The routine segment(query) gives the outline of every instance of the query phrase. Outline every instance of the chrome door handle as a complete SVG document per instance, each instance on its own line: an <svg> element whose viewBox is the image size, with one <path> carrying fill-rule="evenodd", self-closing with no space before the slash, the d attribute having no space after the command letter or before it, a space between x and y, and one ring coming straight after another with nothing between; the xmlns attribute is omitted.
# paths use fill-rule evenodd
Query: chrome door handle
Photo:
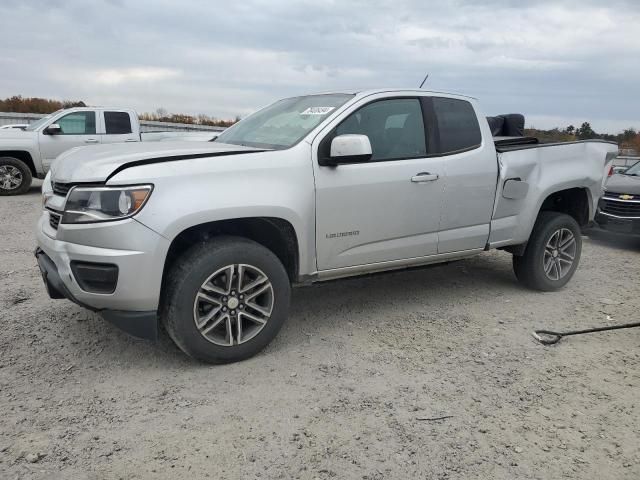
<svg viewBox="0 0 640 480"><path fill-rule="evenodd" d="M125 142L136 142L139 140L135 139L126 139Z"/></svg>
<svg viewBox="0 0 640 480"><path fill-rule="evenodd" d="M95 139L87 139L86 138L85 143L92 144L100 143L99 142L99 140Z"/></svg>
<svg viewBox="0 0 640 480"><path fill-rule="evenodd" d="M438 174L432 174L428 172L422 172L410 178L412 182L417 183L428 182L438 180L439 176Z"/></svg>

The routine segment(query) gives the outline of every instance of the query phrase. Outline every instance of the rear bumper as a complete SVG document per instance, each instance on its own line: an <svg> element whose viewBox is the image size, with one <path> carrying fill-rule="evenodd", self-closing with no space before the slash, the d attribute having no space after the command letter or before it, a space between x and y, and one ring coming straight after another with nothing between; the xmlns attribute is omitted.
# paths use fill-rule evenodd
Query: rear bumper
<svg viewBox="0 0 640 480"><path fill-rule="evenodd" d="M631 235L636 236L640 236L640 218L630 218L617 216L602 212L601 210L598 210L595 217L595 221L597 228L619 234Z"/></svg>
<svg viewBox="0 0 640 480"><path fill-rule="evenodd" d="M158 335L158 319L156 310L148 311L130 311L103 309L99 309L86 304L74 296L64 283L53 260L41 249L37 247L35 254L47 292L51 298L56 299L66 298L83 307L93 311L97 311L108 321L124 331L136 337L155 340Z"/></svg>

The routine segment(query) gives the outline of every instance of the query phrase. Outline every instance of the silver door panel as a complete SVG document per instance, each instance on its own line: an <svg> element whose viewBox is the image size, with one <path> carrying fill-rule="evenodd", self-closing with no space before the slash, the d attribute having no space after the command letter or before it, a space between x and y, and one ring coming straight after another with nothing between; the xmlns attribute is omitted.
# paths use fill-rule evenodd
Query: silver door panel
<svg viewBox="0 0 640 480"><path fill-rule="evenodd" d="M439 234L439 253L453 252L483 247L486 245L490 230L489 223L485 224L463 227L441 231Z"/></svg>
<svg viewBox="0 0 640 480"><path fill-rule="evenodd" d="M491 219L494 206L498 169L497 160L493 144L489 145L484 142L479 148L466 152L442 157L444 164L444 194L438 253L442 253L473 248L483 248L488 241ZM459 236L464 234L465 230L472 235L465 240Z"/></svg>
<svg viewBox="0 0 640 480"><path fill-rule="evenodd" d="M437 253L437 232L439 228L443 186L440 180L421 183L412 182L412 178L423 172L440 173L442 168L442 160L438 158L415 159L324 167L314 166L316 179L317 262L319 270L429 255Z"/></svg>
<svg viewBox="0 0 640 480"><path fill-rule="evenodd" d="M388 256L386 252L393 251L397 251L396 258L408 258L413 256L417 253L422 253L427 251L435 253L434 248L425 248L425 245L436 245L438 240L438 234L436 232L419 235L411 235L407 237L402 237L373 242L366 244L362 244L348 249L337 254L338 263L348 265L355 265L367 263L367 261L373 258L379 258L383 256Z"/></svg>

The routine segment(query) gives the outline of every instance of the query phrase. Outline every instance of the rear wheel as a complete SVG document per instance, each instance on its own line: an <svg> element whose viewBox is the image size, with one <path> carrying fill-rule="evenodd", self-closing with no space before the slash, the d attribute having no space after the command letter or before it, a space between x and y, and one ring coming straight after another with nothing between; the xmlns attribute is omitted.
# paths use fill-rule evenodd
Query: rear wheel
<svg viewBox="0 0 640 480"><path fill-rule="evenodd" d="M167 274L161 317L170 336L183 351L194 358L211 363L225 363L239 361L253 356L265 347L277 334L288 315L290 296L290 283L285 268L275 254L258 243L239 237L220 237L192 248L178 260Z"/></svg>
<svg viewBox="0 0 640 480"><path fill-rule="evenodd" d="M31 185L32 181L32 174L30 168L22 161L13 157L0 157L0 196L17 195L26 193Z"/></svg>
<svg viewBox="0 0 640 480"><path fill-rule="evenodd" d="M563 287L571 279L577 268L580 260L582 241L580 227L572 217L564 213L546 211L540 213L533 230L523 256L513 256L513 266L515 274L519 281L530 288L543 291L552 291Z"/></svg>

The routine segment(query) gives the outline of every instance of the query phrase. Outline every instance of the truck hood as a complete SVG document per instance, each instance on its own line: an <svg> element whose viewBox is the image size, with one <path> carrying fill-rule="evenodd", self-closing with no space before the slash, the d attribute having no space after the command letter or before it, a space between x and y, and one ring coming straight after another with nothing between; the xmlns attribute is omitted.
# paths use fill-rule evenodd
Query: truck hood
<svg viewBox="0 0 640 480"><path fill-rule="evenodd" d="M74 148L60 155L53 163L51 167L51 177L54 181L64 183L77 183L104 182L115 172L127 166L181 160L192 158L204 157L208 155L217 156L245 152L260 151L256 148L211 142L195 142L177 141L175 142L151 142L129 143L93 146Z"/></svg>
<svg viewBox="0 0 640 480"><path fill-rule="evenodd" d="M0 142L3 142L5 140L22 140L29 139L33 138L37 136L37 132L31 131L25 131L17 129L2 129L0 132Z"/></svg>
<svg viewBox="0 0 640 480"><path fill-rule="evenodd" d="M631 175L615 174L609 178L604 189L608 192L633 195L640 195L640 177Z"/></svg>

